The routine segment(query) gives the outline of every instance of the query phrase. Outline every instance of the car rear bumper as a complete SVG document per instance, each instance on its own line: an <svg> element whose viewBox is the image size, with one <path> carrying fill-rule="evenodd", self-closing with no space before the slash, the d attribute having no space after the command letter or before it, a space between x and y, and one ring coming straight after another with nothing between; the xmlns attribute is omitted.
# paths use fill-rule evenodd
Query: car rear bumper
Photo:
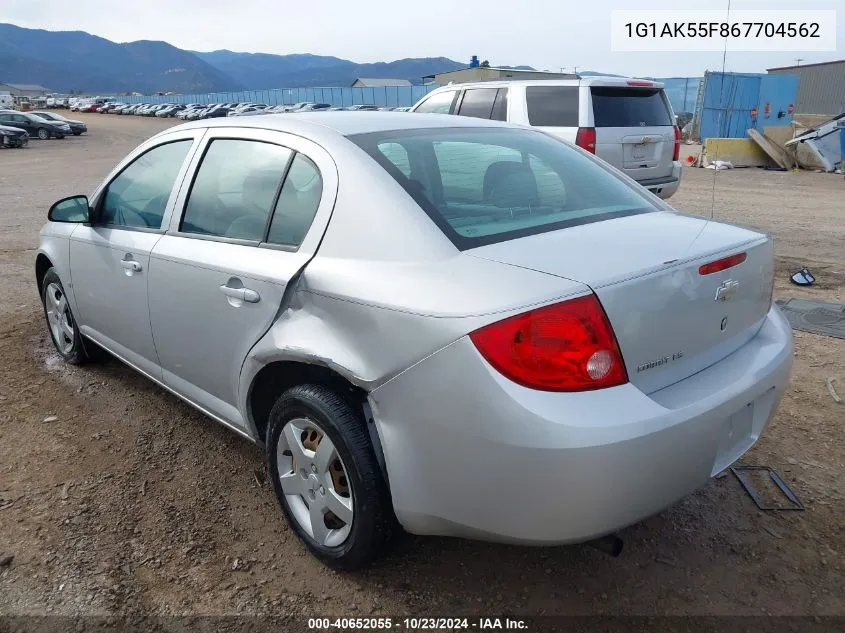
<svg viewBox="0 0 845 633"><path fill-rule="evenodd" d="M681 161L674 161L671 175L665 178L637 181L643 186L662 199L668 199L677 192L681 181L683 168Z"/></svg>
<svg viewBox="0 0 845 633"><path fill-rule="evenodd" d="M370 402L382 445L396 517L410 533L456 536L528 544L559 544L584 541L613 532L656 513L690 493L742 456L757 440L774 413L788 383L793 354L791 329L777 308L773 306L758 334L750 342L713 366L648 396L630 384L593 392L563 394L537 391L511 383L488 365L465 336L371 392Z"/></svg>

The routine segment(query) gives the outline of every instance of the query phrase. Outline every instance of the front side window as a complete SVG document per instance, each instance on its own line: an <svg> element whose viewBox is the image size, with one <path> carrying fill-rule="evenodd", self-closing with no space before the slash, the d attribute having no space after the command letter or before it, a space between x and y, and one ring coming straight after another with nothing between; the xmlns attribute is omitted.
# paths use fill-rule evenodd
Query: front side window
<svg viewBox="0 0 845 633"><path fill-rule="evenodd" d="M420 104L415 110L415 112L424 113L432 113L449 114L451 110L457 91L445 91L433 95Z"/></svg>
<svg viewBox="0 0 845 633"><path fill-rule="evenodd" d="M389 172L459 249L465 249L588 223L658 210L645 193L621 180L588 157L561 141L531 129L489 128L432 128L354 135L349 137ZM392 144L402 145L415 166L414 179L407 178L390 158L398 153L381 151Z"/></svg>
<svg viewBox="0 0 845 633"><path fill-rule="evenodd" d="M98 216L101 223L109 225L157 229L161 228L166 206L178 174L193 143L191 138L158 146L141 155L110 182L104 194Z"/></svg>
<svg viewBox="0 0 845 633"><path fill-rule="evenodd" d="M259 141L230 139L218 139L211 142L200 164L189 195L180 228L180 232L211 236L256 241L262 240L286 169L292 154L292 150L276 145Z"/></svg>

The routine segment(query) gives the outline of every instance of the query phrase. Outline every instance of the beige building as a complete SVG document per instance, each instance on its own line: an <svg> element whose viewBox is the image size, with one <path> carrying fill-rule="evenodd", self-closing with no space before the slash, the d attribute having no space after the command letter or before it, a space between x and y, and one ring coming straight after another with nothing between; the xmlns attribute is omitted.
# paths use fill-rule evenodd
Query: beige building
<svg viewBox="0 0 845 633"><path fill-rule="evenodd" d="M578 79L577 75L566 73L557 73L553 72L477 66L423 77L424 83L434 82L439 85L447 85L451 83L462 83L484 81L506 80L510 79L519 80L554 79Z"/></svg>
<svg viewBox="0 0 845 633"><path fill-rule="evenodd" d="M404 87L411 86L411 82L406 79L374 78L358 78L353 82L352 87L391 87L400 86Z"/></svg>
<svg viewBox="0 0 845 633"><path fill-rule="evenodd" d="M784 74L797 75L799 79L799 84L794 111L799 114L813 114L835 116L845 111L845 60L834 61L768 69L768 74Z"/></svg>

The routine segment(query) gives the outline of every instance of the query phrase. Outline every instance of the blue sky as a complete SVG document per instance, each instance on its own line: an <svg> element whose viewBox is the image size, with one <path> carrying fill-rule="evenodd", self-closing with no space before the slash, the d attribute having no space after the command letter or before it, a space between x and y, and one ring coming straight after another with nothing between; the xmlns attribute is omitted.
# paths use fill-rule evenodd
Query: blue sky
<svg viewBox="0 0 845 633"><path fill-rule="evenodd" d="M120 42L140 39L163 40L180 47L195 50L229 49L238 51L279 53L309 53L333 55L361 62L386 61L407 57L444 56L464 62L474 54L494 64L525 64L547 70L594 70L636 76L689 76L722 68L722 53L614 53L610 51L610 10L615 9L726 9L728 0L530 0L520 3L497 3L486 0L427 0L421 3L398 0L142 0L127 2L119 0L0 0L0 21L26 27L54 30L82 30ZM793 64L796 57L804 58L804 63L845 58L845 1L835 0L732 0L732 9L837 9L837 53L729 53L725 69L757 73L771 67Z"/></svg>

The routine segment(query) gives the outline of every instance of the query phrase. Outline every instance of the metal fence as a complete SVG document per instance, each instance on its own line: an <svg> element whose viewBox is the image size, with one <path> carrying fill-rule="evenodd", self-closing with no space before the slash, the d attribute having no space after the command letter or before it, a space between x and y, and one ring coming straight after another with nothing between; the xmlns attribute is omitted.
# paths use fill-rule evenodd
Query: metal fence
<svg viewBox="0 0 845 633"><path fill-rule="evenodd" d="M361 104L394 107L411 106L437 86L431 85L418 86L348 87L322 87L257 90L195 94L140 96L114 96L115 99L125 103L180 103L184 104L193 103L201 104L250 102L271 105L288 105L301 102L327 103L333 106L348 106Z"/></svg>
<svg viewBox="0 0 845 633"><path fill-rule="evenodd" d="M250 102L271 105L288 105L300 102L328 103L334 106L348 106L361 104L394 107L405 107L413 105L437 86L432 84L417 86L349 87L320 87L256 90L194 94L139 96L114 96L113 99L126 103L196 103L201 104ZM667 95L676 113L693 111L696 103L701 78L658 78L653 80L664 83Z"/></svg>

